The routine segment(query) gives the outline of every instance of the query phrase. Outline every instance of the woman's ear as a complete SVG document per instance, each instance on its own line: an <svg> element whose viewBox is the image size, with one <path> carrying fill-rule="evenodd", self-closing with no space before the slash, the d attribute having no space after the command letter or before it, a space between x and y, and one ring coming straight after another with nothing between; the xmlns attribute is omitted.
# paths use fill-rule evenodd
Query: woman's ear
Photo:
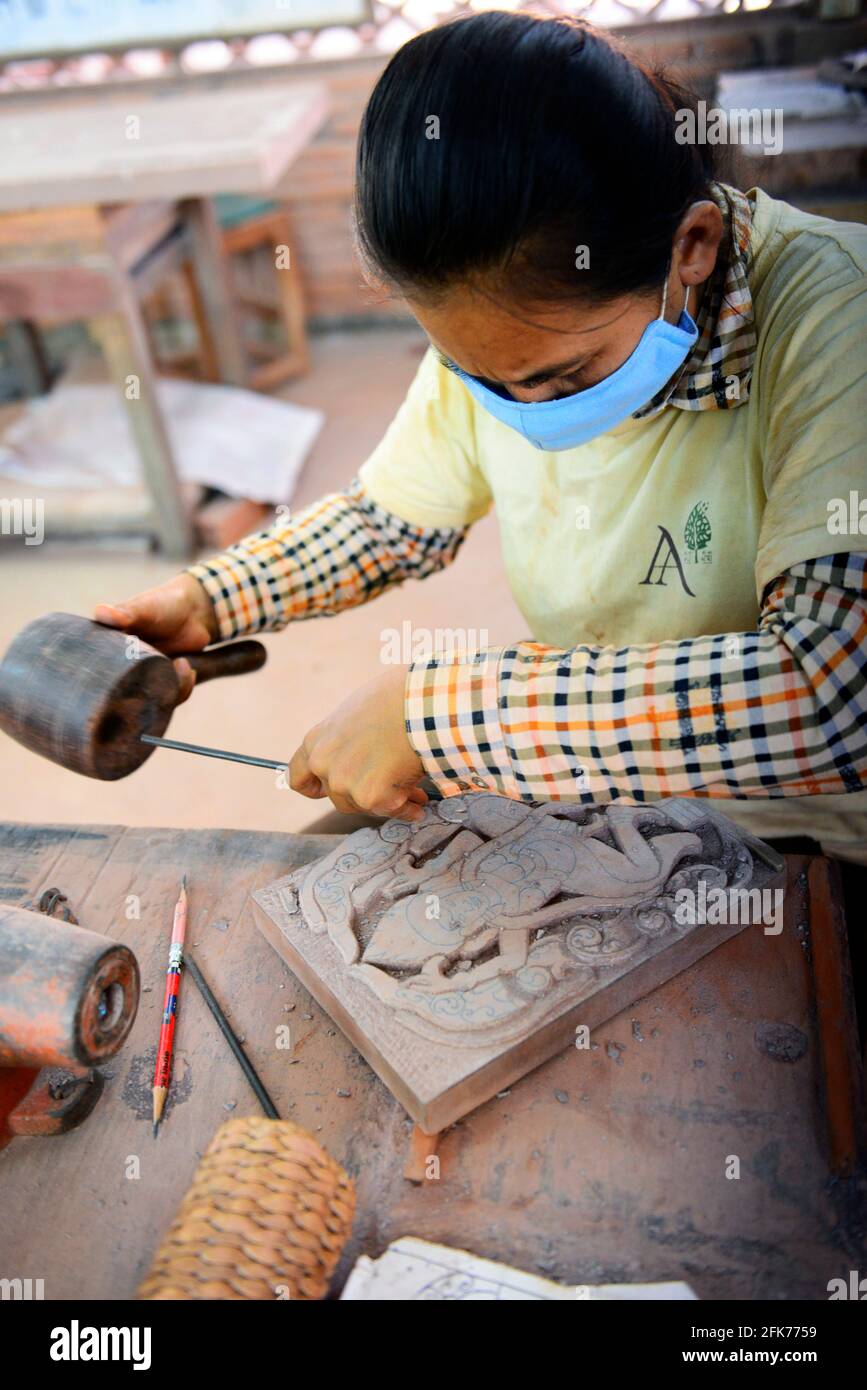
<svg viewBox="0 0 867 1390"><path fill-rule="evenodd" d="M689 287L700 285L709 278L716 264L723 232L723 219L719 207L712 200L703 200L690 206L681 221L674 238L675 263L674 269L682 285Z"/></svg>

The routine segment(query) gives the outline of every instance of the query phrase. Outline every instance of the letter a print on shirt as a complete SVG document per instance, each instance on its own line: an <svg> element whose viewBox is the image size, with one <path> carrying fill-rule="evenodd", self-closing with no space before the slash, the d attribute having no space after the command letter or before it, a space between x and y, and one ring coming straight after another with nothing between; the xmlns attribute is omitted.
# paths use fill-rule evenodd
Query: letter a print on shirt
<svg viewBox="0 0 867 1390"><path fill-rule="evenodd" d="M645 579L640 582L640 586L653 584L667 586L665 577L670 567L676 569L684 590L690 597L695 597L686 580L680 556L669 532L665 527L658 525L658 529L661 533ZM658 578L652 577L658 568ZM664 544L668 549L661 555Z"/></svg>

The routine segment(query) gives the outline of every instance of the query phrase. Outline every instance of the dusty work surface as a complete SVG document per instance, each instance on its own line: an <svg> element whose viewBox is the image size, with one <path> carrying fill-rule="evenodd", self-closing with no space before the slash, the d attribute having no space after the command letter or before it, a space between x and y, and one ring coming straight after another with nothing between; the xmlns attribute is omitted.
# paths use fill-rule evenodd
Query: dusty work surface
<svg viewBox="0 0 867 1390"><path fill-rule="evenodd" d="M378 1255L398 1235L417 1234L571 1283L686 1279L702 1298L827 1298L827 1280L864 1265L859 1180L834 1174L853 1149L860 1076L847 996L846 965L824 861L790 858L784 931L776 937L751 927L599 1029L590 1053L569 1049L449 1130L439 1142L441 1177L416 1187L403 1178L411 1126L397 1103L276 955L256 928L251 892L327 851L333 838L262 833L0 825L0 898L24 905L52 885L66 893L82 925L126 942L138 955L144 990L135 1026L123 1051L108 1064L106 1092L80 1130L54 1139L16 1139L0 1156L0 1277L43 1278L46 1298L131 1298L217 1124L232 1114L259 1113L257 1104L189 977L182 988L174 1083L159 1140L150 1137L150 1092L173 904L182 871L190 877L189 945L283 1115L309 1128L358 1181L358 1213L336 1286L358 1254ZM290 1025L292 1050L277 1047L278 1029Z"/></svg>

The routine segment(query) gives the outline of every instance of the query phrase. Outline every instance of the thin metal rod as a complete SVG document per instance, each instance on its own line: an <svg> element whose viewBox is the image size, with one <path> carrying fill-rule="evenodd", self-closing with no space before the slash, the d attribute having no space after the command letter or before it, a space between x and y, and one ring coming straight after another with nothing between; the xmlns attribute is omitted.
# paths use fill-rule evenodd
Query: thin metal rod
<svg viewBox="0 0 867 1390"><path fill-rule="evenodd" d="M152 745L249 765L277 770L285 770L288 766L288 762L261 758L214 748L161 738L145 734L140 736L140 741Z"/></svg>
<svg viewBox="0 0 867 1390"><path fill-rule="evenodd" d="M278 1111L248 1058L216 999L201 972L190 955L184 954L184 967L191 974L207 1005L256 1095L265 1113L270 1119L280 1119Z"/></svg>

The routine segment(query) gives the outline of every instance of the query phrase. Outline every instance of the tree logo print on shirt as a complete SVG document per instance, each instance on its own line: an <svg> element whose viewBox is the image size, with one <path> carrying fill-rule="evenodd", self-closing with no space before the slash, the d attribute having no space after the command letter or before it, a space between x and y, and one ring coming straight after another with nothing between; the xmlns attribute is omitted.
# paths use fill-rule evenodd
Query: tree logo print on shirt
<svg viewBox="0 0 867 1390"><path fill-rule="evenodd" d="M684 542L688 550L692 563L698 563L700 558L704 563L710 563L712 559L712 553L709 549L709 543L712 538L712 532L710 522L707 516L708 506L707 502L699 502L694 506L687 519L684 531Z"/></svg>

